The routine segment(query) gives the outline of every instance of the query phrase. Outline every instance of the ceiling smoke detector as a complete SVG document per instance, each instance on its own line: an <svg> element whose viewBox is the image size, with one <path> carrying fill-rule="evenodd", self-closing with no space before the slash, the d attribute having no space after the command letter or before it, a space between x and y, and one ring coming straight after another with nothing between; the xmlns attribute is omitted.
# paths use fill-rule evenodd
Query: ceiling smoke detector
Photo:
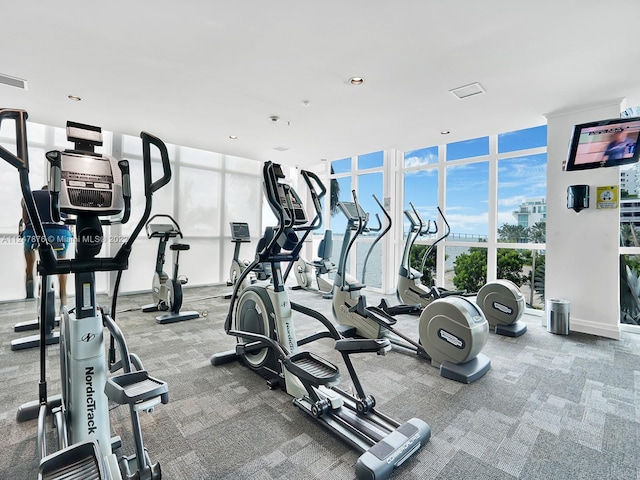
<svg viewBox="0 0 640 480"><path fill-rule="evenodd" d="M27 91L27 81L23 79L18 78L3 74L0 74L0 84L16 87Z"/></svg>
<svg viewBox="0 0 640 480"><path fill-rule="evenodd" d="M451 90L449 91L459 99L463 99L480 94L485 93L484 88L477 82L471 84L463 86Z"/></svg>

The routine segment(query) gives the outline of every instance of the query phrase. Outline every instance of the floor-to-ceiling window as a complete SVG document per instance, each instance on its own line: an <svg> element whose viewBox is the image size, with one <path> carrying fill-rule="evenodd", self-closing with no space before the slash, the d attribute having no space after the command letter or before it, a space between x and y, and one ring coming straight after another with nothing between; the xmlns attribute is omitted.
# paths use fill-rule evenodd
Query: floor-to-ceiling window
<svg viewBox="0 0 640 480"><path fill-rule="evenodd" d="M242 221L249 224L254 241L243 250L243 256L252 257L255 244L262 232L262 191L261 166L259 162L171 144L165 137L172 168L172 181L154 194L152 214L169 214L177 221L184 235L183 243L190 243L191 249L180 256L180 272L189 278L189 285L223 283L226 279L233 252L229 222ZM0 168L0 181L3 187L4 208L0 211L0 255L7 274L0 279L0 301L24 298L24 261L22 241L18 236L18 223L21 216L21 194L16 170L4 163ZM103 131L103 145L95 151L129 160L133 193L131 218L128 224L105 227L105 242L101 255L111 255L132 231L143 210L144 204L142 169L142 143L138 136L121 135ZM66 140L66 129L27 122L28 142L30 162L30 177L32 188L39 188L46 183L48 167L44 154L47 150L73 148L73 144ZM143 229L133 249L128 270L122 277L121 292L150 290L158 244L157 239L147 239ZM11 122L4 122L0 134L0 145L15 152L15 133ZM112 277L106 273L98 273L98 292L110 291ZM152 165L155 179L161 174L159 152L152 146ZM165 261L165 272L171 273L173 260L169 252ZM69 292L73 292L73 284L69 283ZM68 255L73 256L73 244Z"/></svg>
<svg viewBox="0 0 640 480"><path fill-rule="evenodd" d="M385 227L385 218L376 199L383 205L384 185L384 152L379 151L331 162L330 189L330 196L333 204L338 201L350 202L354 200L352 192L355 190L358 202L369 217L368 228L356 242L352 248L347 266L347 272L356 277L361 281L366 259L366 282L370 287L382 288L383 254L382 242L373 243L381 228ZM330 218L327 224L333 232L334 244L332 263L338 264L347 223L346 218L338 209L330 209L331 213Z"/></svg>
<svg viewBox="0 0 640 480"><path fill-rule="evenodd" d="M504 278L514 281L523 291L529 304L540 307L544 302L544 253L546 209L546 125L526 129L404 152L404 210L410 208L410 201L427 221L438 225L438 231L418 238L411 259L414 268L424 265L424 282L433 282L450 289L476 291L488 280ZM426 247L448 233L446 240L440 241L427 260L421 263ZM410 223L405 219L405 238ZM438 214L437 207L442 210L443 215Z"/></svg>

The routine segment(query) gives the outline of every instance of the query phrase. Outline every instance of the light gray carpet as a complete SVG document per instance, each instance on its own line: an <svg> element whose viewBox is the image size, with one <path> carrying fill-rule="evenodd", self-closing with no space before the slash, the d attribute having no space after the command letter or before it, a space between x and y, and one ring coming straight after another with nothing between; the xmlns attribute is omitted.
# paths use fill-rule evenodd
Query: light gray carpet
<svg viewBox="0 0 640 480"><path fill-rule="evenodd" d="M491 359L492 367L485 377L467 386L440 377L437 370L415 355L391 352L385 357L367 354L353 357L366 389L375 395L380 410L400 421L417 416L432 427L432 440L394 474L395 479L640 479L638 412L635 405L640 399L640 336L624 333L620 342L574 333L567 337L548 334L537 316L525 317L529 332L517 339L491 335L484 351ZM219 296L226 287L189 288L185 293L185 308L208 312L208 316L182 323L157 325L153 314L127 310L149 302L149 295L124 296L119 303L117 318L128 339L131 350L140 355L149 373L168 382L171 402L142 417L144 436L151 458L160 461L165 479L352 479L358 454L292 405L291 398L285 392L268 390L263 379L238 363L213 368L208 360L211 354L232 348L234 340L222 331L228 302ZM19 404L37 398L38 351L10 352L9 341L20 336L12 331L12 325L35 315L35 301L0 304L0 426L4 439L0 454L0 479L31 479L36 477L36 421L18 424L14 418ZM123 438L122 453L132 453L126 407L113 407L114 432ZM331 302L305 291L292 293L292 300L317 309L331 319ZM59 392L57 347L48 347L50 394ZM321 340L308 348L340 364L329 340ZM400 329L415 334L417 319L408 316L399 321ZM300 318L298 333L312 333L318 325ZM370 294L370 304L378 301Z"/></svg>

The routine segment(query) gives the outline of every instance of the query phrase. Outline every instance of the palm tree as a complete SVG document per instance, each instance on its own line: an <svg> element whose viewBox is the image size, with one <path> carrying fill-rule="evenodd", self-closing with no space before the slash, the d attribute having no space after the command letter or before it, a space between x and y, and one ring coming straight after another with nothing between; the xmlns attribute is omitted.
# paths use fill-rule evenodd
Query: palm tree
<svg viewBox="0 0 640 480"><path fill-rule="evenodd" d="M507 243L520 243L527 240L527 228L521 225L504 224L499 227L497 233L498 233L499 241Z"/></svg>
<svg viewBox="0 0 640 480"><path fill-rule="evenodd" d="M534 225L528 228L528 240L533 243L545 243L546 239L546 222L536 222Z"/></svg>
<svg viewBox="0 0 640 480"><path fill-rule="evenodd" d="M340 188L339 183L336 178L331 178L330 183L330 213L332 217L338 213L338 209L337 205L339 201L340 195ZM334 170L332 166L330 172L333 176Z"/></svg>

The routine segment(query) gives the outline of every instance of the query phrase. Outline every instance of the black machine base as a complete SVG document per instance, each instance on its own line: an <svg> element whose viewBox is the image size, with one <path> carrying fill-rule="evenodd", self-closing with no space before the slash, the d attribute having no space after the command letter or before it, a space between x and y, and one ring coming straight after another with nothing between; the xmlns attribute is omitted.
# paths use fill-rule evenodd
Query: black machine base
<svg viewBox="0 0 640 480"><path fill-rule="evenodd" d="M456 364L446 361L440 365L440 375L445 378L468 384L473 382L485 375L490 368L491 364L490 358L486 355L480 352L476 357L462 364Z"/></svg>
<svg viewBox="0 0 640 480"><path fill-rule="evenodd" d="M40 336L41 335L37 334L29 336L25 337L11 341L11 350L14 351L40 347ZM45 336L45 344L50 345L59 344L59 332L51 332Z"/></svg>
<svg viewBox="0 0 640 480"><path fill-rule="evenodd" d="M172 313L168 313L156 317L156 323L161 324L175 323L177 322L195 319L200 317L199 312L195 311L186 311L188 312Z"/></svg>
<svg viewBox="0 0 640 480"><path fill-rule="evenodd" d="M525 322L519 320L509 325L499 324L495 326L495 333L501 335L511 337L518 337L524 334L527 330L527 326Z"/></svg>

